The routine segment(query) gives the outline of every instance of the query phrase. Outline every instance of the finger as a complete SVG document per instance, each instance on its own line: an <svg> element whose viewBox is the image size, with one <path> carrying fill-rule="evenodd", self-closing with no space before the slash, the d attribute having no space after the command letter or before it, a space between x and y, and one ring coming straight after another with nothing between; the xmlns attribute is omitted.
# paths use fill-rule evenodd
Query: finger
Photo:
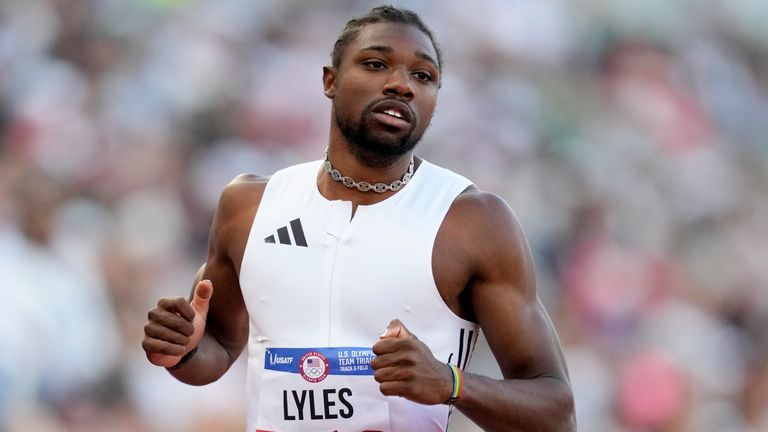
<svg viewBox="0 0 768 432"><path fill-rule="evenodd" d="M148 360L154 365L167 368L177 364L182 356L172 356L153 353L148 353L147 356Z"/></svg>
<svg viewBox="0 0 768 432"><path fill-rule="evenodd" d="M149 323L155 323L171 330L182 334L186 336L190 336L193 334L194 328L192 323L176 313L174 313L157 309L153 309L148 314Z"/></svg>
<svg viewBox="0 0 768 432"><path fill-rule="evenodd" d="M202 280L197 284L192 302L190 303L196 314L199 314L204 320L207 316L210 302L213 292L213 286L211 281L206 279L207 280Z"/></svg>
<svg viewBox="0 0 768 432"><path fill-rule="evenodd" d="M142 342L142 347L148 355L151 354L159 354L173 356L182 356L185 352L185 346L183 345L176 344L166 341L147 337L146 336Z"/></svg>
<svg viewBox="0 0 768 432"><path fill-rule="evenodd" d="M374 374L374 379L380 383L396 381L407 381L413 379L413 368L403 367L385 367L377 370Z"/></svg>
<svg viewBox="0 0 768 432"><path fill-rule="evenodd" d="M399 319L395 319L391 321L382 334L379 335L380 339L396 338L405 339L412 338L416 338L405 326Z"/></svg>
<svg viewBox="0 0 768 432"><path fill-rule="evenodd" d="M191 323L195 315L195 312L184 297L164 297L159 299L157 305L157 309L164 311L171 312L180 316Z"/></svg>
<svg viewBox="0 0 768 432"><path fill-rule="evenodd" d="M411 351L394 349L390 351L376 353L376 349L373 350L377 355L371 360L370 365L374 370L392 366L409 367L414 366L418 364L416 359Z"/></svg>
<svg viewBox="0 0 768 432"><path fill-rule="evenodd" d="M145 336L155 339L166 341L176 344L186 346L190 341L189 335L183 334L153 322L149 322L145 325L144 330ZM191 328L193 326L189 323L184 322Z"/></svg>
<svg viewBox="0 0 768 432"><path fill-rule="evenodd" d="M412 351L417 348L416 344L417 340L413 339L388 338L379 340L372 348L373 352L378 356L398 352L403 352Z"/></svg>
<svg viewBox="0 0 768 432"><path fill-rule="evenodd" d="M396 339L382 339L373 345L372 350L377 357L372 360L371 365L380 357L386 354L392 353L397 351L397 344L392 343Z"/></svg>
<svg viewBox="0 0 768 432"><path fill-rule="evenodd" d="M409 394L410 387L407 382L399 381L388 381L379 384L379 388L381 393L386 396L404 396Z"/></svg>

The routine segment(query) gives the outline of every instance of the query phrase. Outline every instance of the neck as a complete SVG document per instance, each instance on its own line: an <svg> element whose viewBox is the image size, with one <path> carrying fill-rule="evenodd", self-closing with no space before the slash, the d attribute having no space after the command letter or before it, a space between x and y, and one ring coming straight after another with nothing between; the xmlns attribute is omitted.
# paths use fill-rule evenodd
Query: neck
<svg viewBox="0 0 768 432"><path fill-rule="evenodd" d="M381 182L371 183L364 181L358 181L351 177L344 174L334 167L328 158L327 149L325 153L324 166L326 171L334 181L339 182L349 189L354 188L361 192L367 192L372 191L376 193L383 193L388 191L397 192L409 182L413 174L414 163L411 157L407 171L401 178L388 183Z"/></svg>
<svg viewBox="0 0 768 432"><path fill-rule="evenodd" d="M327 151L327 163L318 175L318 186L322 195L329 199L349 200L356 204L372 204L380 201L394 194L402 187L403 180L407 183L410 179L409 171L413 173L418 165L418 161L414 161L412 152L404 155L389 165L382 167L372 167L359 160L343 145L330 145ZM374 191L377 183L379 191ZM365 184L370 185L370 191Z"/></svg>

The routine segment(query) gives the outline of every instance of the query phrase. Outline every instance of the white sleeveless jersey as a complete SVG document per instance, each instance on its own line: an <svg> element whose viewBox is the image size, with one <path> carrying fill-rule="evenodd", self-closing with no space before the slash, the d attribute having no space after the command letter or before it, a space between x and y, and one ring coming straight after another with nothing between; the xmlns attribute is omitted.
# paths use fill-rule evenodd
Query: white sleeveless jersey
<svg viewBox="0 0 768 432"><path fill-rule="evenodd" d="M316 183L322 160L282 169L270 177L252 226L241 267L240 284L250 318L250 334L248 343L247 432L266 431L282 432L445 431L450 411L447 405L424 406L399 397L383 397L369 364L373 356L371 348L390 321L397 318L430 348L435 358L466 368L479 335L478 326L455 315L445 304L435 286L432 269L432 250L438 230L454 198L471 184L466 178L424 161L408 184L397 193L377 204L358 207L353 218L349 201L329 201L319 193Z"/></svg>

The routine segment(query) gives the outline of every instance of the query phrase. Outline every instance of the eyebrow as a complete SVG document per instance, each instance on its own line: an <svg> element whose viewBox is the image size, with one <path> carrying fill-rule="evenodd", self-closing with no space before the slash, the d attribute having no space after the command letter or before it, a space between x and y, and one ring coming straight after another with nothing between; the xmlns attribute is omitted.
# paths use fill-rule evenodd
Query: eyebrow
<svg viewBox="0 0 768 432"><path fill-rule="evenodd" d="M360 50L361 52L366 51L373 51L390 54L394 52L394 49L392 47L383 45L371 45ZM429 62L433 64L438 70L440 69L436 61L429 55L421 51L416 51L416 56Z"/></svg>

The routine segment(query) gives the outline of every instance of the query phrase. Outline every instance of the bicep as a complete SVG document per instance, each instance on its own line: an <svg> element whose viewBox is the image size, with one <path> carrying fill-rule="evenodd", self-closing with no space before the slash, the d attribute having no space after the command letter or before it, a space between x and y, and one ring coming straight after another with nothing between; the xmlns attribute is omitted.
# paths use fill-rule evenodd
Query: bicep
<svg viewBox="0 0 768 432"><path fill-rule="evenodd" d="M248 316L239 282L238 265L245 247L253 213L248 204L253 202L252 184L237 181L227 186L222 194L217 212L213 221L209 238L208 258L202 273L202 278L211 280L214 288L205 331L215 338L228 352L233 362L237 358L247 342L248 332Z"/></svg>
<svg viewBox="0 0 768 432"><path fill-rule="evenodd" d="M483 229L475 233L476 238L483 239L483 246L475 251L474 275L470 284L470 296L473 310L505 378L531 379L538 376L551 376L567 380L567 373L556 331L543 305L537 296L535 270L529 247L521 227L511 210L503 201L497 198L491 199L482 215L486 222Z"/></svg>
<svg viewBox="0 0 768 432"><path fill-rule="evenodd" d="M558 339L551 321L544 307L537 297L529 298L515 294L515 289L503 284L493 287L493 282L477 288L473 291L472 299L476 314L490 348L501 370L503 377L507 379L528 379L540 376L551 376L567 380L567 375Z"/></svg>

